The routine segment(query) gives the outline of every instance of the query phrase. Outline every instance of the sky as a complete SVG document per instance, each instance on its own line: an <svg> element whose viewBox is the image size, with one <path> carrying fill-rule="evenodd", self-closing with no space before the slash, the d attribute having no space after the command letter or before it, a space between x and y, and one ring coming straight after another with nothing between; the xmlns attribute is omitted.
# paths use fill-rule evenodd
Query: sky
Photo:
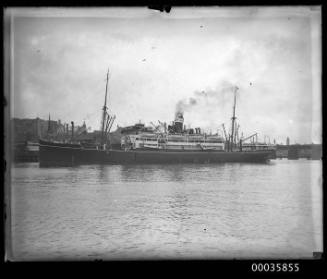
<svg viewBox="0 0 327 279"><path fill-rule="evenodd" d="M11 21L11 53L10 57L11 71L11 117L47 119L50 112L51 119L69 123L73 120L78 126L84 122L93 129L100 129L101 115L106 85L106 74L109 67L108 101L109 113L117 115L113 127L132 125L140 121L149 126L151 121L158 125L158 120L169 123L174 120L176 110L182 105L186 127L201 127L205 132L222 133L222 122L229 129L231 122L234 88L237 87L236 118L245 137L257 132L260 138L284 144L288 136L292 143L321 143L321 20L320 7L242 7L173 8L169 14L143 8L125 8L82 9L72 8L59 9L49 8L28 9L18 8L5 10Z"/></svg>

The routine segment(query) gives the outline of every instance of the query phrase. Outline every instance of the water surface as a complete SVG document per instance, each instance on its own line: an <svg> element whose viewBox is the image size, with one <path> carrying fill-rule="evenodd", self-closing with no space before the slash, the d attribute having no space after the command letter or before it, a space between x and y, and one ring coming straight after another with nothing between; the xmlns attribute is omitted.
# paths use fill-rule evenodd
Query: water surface
<svg viewBox="0 0 327 279"><path fill-rule="evenodd" d="M267 164L192 164L170 165L110 166L91 165L67 168L39 168L38 163L16 164L12 169L11 195L12 199L12 249L14 258L19 260L112 259L181 259L278 258L312 258L312 251L322 251L322 208L321 161L297 160L274 160Z"/></svg>

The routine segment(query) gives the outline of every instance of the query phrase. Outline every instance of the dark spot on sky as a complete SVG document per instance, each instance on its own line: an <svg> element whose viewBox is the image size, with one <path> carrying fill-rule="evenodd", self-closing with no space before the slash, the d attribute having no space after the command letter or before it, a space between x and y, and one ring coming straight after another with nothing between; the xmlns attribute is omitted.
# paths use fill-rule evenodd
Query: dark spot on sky
<svg viewBox="0 0 327 279"><path fill-rule="evenodd" d="M145 57L142 61L146 61Z"/></svg>
<svg viewBox="0 0 327 279"><path fill-rule="evenodd" d="M252 85L252 82L250 82L250 85Z"/></svg>
<svg viewBox="0 0 327 279"><path fill-rule="evenodd" d="M200 27L201 28L203 28L202 24Z"/></svg>

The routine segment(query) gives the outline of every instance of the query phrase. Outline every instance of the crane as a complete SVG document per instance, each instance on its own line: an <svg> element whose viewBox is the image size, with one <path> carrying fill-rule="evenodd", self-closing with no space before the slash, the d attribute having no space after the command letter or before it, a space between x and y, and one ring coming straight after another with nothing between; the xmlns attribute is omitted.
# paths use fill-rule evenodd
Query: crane
<svg viewBox="0 0 327 279"><path fill-rule="evenodd" d="M114 116L110 118L110 121L109 126L107 131L108 135L111 129L113 124L116 117L116 115L112 115Z"/></svg>
<svg viewBox="0 0 327 279"><path fill-rule="evenodd" d="M222 125L224 134L226 141L228 141L226 130L224 124L224 122Z"/></svg>
<svg viewBox="0 0 327 279"><path fill-rule="evenodd" d="M164 132L165 134L167 132L166 129L167 131L166 122L161 122L159 119L158 122L161 126L162 128L163 126Z"/></svg>
<svg viewBox="0 0 327 279"><path fill-rule="evenodd" d="M160 125L156 125L152 122L149 123L154 127L156 133L156 131L159 131Z"/></svg>
<svg viewBox="0 0 327 279"><path fill-rule="evenodd" d="M238 142L239 140L239 130L240 126L237 122L235 134L235 142Z"/></svg>
<svg viewBox="0 0 327 279"><path fill-rule="evenodd" d="M253 134L243 139L242 138L242 142L243 142L249 139L254 137L255 135L257 138L257 133L256 133L254 134Z"/></svg>

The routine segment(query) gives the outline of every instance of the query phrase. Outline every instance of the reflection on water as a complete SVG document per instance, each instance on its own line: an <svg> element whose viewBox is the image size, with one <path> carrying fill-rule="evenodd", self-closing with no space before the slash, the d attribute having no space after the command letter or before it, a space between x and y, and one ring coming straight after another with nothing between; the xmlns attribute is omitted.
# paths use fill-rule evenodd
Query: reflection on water
<svg viewBox="0 0 327 279"><path fill-rule="evenodd" d="M14 256L18 259L90 259L99 258L106 259L151 258L215 258L286 257L290 258L305 257L312 257L312 252L321 250L321 182L321 162L301 160L295 161L277 160L267 164L240 164L202 165L191 164L171 165L105 166L95 165L65 168L40 168L35 163L15 165L12 170L12 231Z"/></svg>

